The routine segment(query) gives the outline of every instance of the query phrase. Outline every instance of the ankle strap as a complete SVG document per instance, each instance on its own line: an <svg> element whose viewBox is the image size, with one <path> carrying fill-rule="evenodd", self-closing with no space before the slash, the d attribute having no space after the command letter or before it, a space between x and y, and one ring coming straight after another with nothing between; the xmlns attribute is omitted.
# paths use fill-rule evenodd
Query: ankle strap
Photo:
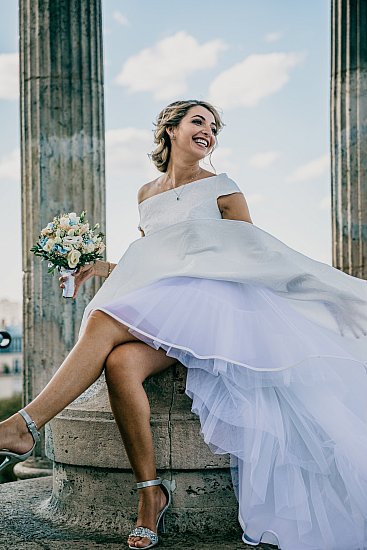
<svg viewBox="0 0 367 550"><path fill-rule="evenodd" d="M144 488L150 486L160 485L162 482L162 480L159 476L158 478L154 480L150 480L141 482L138 482L136 485L138 489Z"/></svg>
<svg viewBox="0 0 367 550"><path fill-rule="evenodd" d="M35 423L24 409L22 409L17 412L24 418L28 429L32 435L35 442L39 441L40 439L40 432L37 431L37 427Z"/></svg>

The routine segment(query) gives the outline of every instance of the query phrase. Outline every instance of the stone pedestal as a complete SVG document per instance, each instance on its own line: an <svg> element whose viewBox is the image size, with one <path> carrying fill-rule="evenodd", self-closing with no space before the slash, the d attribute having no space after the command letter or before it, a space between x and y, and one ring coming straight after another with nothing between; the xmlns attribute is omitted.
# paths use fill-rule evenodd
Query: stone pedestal
<svg viewBox="0 0 367 550"><path fill-rule="evenodd" d="M367 3L363 0L331 0L331 89L330 93L331 105L331 156L332 178L332 222L333 266L351 275L366 279L367 275L367 105L367 44L366 40L367 18Z"/></svg>
<svg viewBox="0 0 367 550"><path fill-rule="evenodd" d="M104 376L93 386L47 425L47 455L55 462L53 492L52 497L42 508L43 516L51 521L72 523L99 531L125 532L132 527L137 511L137 494L134 477L116 424L110 409ZM151 423L156 453L158 476L171 480L173 493L172 507L167 515L166 526L169 532L206 532L229 534L238 532L237 503L233 492L228 455L214 455L201 437L199 420L191 411L191 401L184 392L186 368L179 364L149 379L145 384L151 407Z"/></svg>

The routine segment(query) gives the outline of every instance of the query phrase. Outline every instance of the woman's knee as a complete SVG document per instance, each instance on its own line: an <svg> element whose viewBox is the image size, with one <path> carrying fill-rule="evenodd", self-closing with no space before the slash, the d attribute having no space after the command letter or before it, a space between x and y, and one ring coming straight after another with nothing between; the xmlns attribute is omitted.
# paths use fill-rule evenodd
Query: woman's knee
<svg viewBox="0 0 367 550"><path fill-rule="evenodd" d="M92 311L88 317L85 332L91 337L101 338L105 341L109 341L114 346L133 338L128 332L128 327L115 319L110 315L100 310L97 309Z"/></svg>
<svg viewBox="0 0 367 550"><path fill-rule="evenodd" d="M105 368L106 378L111 380L114 378L124 376L124 377L129 376L130 372L138 377L140 374L137 368L137 362L136 353L134 353L133 343L126 343L117 346L112 350L106 359L105 364Z"/></svg>
<svg viewBox="0 0 367 550"><path fill-rule="evenodd" d="M126 360L126 355L127 357L126 350L127 344L122 344L115 347L109 354L106 359L105 364L106 369L113 370L117 368L121 368L122 364L124 364Z"/></svg>

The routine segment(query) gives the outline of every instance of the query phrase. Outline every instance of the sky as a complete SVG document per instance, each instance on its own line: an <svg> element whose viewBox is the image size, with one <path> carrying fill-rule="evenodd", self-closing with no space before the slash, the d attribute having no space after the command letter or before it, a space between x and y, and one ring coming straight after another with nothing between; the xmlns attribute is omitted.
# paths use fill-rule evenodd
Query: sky
<svg viewBox="0 0 367 550"><path fill-rule="evenodd" d="M154 123L158 114L167 104L180 99L200 99L212 102L219 110L225 125L218 137L218 146L211 158L216 173L226 172L238 185L245 195L253 223L304 255L332 265L331 224L329 88L330 84L330 0L233 0L204 2L161 0L103 0L103 8L106 150L106 184L107 214L106 231L107 259L116 264L131 242L140 238L137 192L142 185L160 175L147 155L154 149L153 137ZM0 0L0 227L0 262L1 276L0 299L22 301L21 222L21 207L18 57L18 1ZM202 163L203 168L214 171L208 163Z"/></svg>

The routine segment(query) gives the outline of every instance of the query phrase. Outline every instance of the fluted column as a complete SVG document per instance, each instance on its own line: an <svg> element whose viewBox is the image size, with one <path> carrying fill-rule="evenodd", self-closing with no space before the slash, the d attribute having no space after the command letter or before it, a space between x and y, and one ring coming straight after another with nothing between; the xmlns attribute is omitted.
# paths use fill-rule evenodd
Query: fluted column
<svg viewBox="0 0 367 550"><path fill-rule="evenodd" d="M331 6L331 148L332 188L332 243L333 265L347 273L367 280L367 66L367 2L363 0L332 0Z"/></svg>
<svg viewBox="0 0 367 550"><path fill-rule="evenodd" d="M42 390L74 345L84 309L101 284L99 278L87 282L79 292L77 300L63 299L57 276L51 277L47 272L47 264L31 253L30 248L36 241L41 229L58 213L87 210L87 216L91 223L101 222L101 232L105 232L104 126L101 0L90 0L83 2L76 0L19 0L20 46L21 175L22 185L23 287L24 317L24 402L28 403ZM45 458L42 440L36 451L36 456Z"/></svg>

